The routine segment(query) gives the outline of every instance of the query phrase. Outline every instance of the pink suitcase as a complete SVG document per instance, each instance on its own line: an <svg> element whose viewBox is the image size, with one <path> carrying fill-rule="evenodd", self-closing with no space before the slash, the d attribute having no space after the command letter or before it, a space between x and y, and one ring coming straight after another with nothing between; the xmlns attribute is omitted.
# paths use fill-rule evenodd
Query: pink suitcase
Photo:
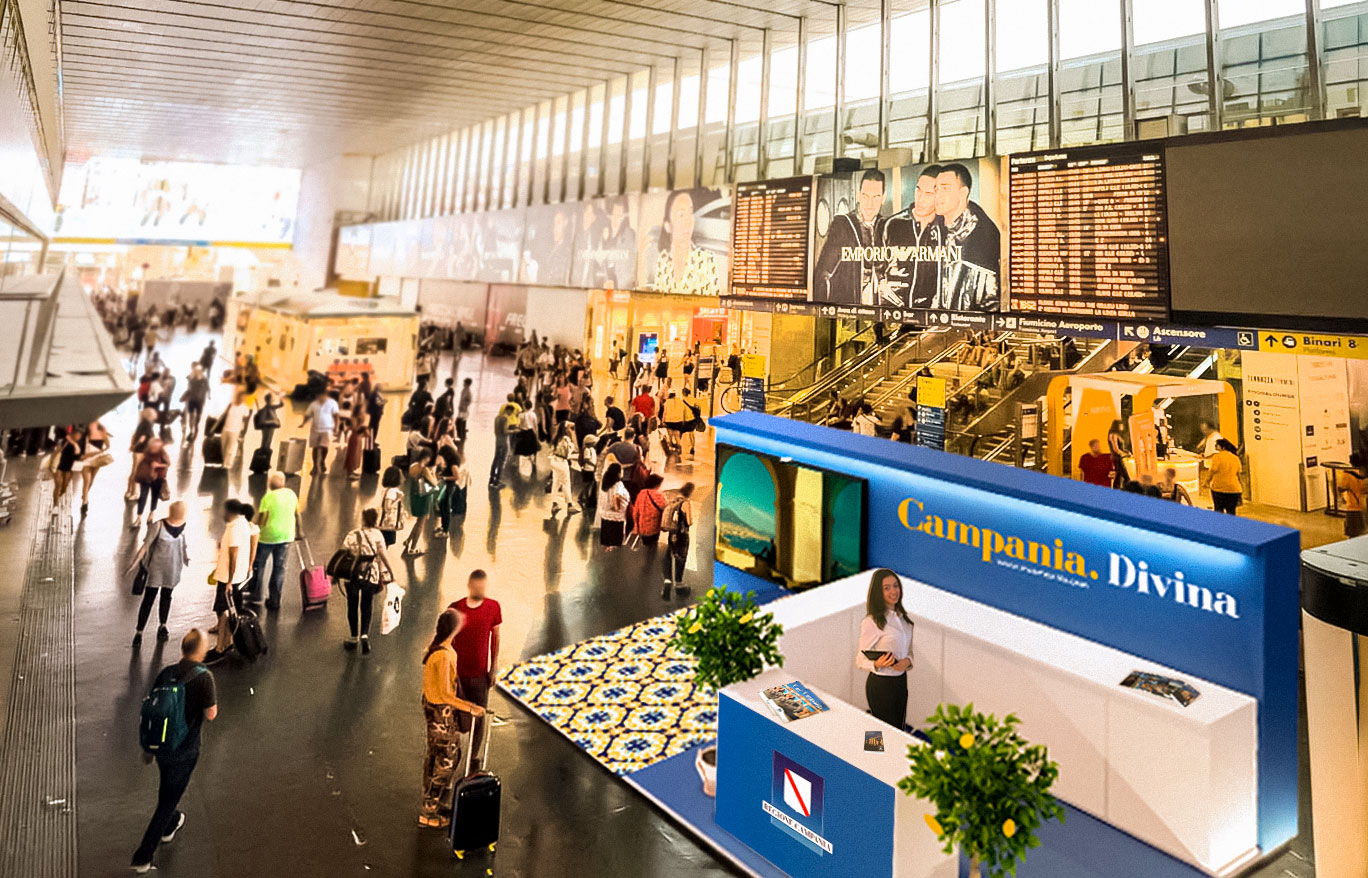
<svg viewBox="0 0 1368 878"><path fill-rule="evenodd" d="M296 547L300 555L301 570L299 575L300 581L302 607L304 611L326 607L331 592L332 586L323 566L315 564L310 545L306 539L298 541ZM299 548L299 543L303 543L303 548ZM307 551L307 563L305 557Z"/></svg>

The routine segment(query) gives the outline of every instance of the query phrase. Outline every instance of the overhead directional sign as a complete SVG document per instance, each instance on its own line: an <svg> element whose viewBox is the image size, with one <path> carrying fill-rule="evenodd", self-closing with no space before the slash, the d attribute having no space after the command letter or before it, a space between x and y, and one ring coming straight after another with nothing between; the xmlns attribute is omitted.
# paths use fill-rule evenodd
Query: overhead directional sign
<svg viewBox="0 0 1368 878"><path fill-rule="evenodd" d="M1268 352L1317 355L1361 359L1368 359L1368 337L1362 336L1315 334L1281 330L1260 330L1258 334L1258 350Z"/></svg>

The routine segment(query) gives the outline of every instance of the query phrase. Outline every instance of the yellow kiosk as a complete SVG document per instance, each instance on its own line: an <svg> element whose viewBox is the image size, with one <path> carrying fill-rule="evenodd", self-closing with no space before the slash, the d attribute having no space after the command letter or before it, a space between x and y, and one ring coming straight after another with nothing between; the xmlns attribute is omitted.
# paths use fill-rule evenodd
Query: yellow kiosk
<svg viewBox="0 0 1368 878"><path fill-rule="evenodd" d="M1123 398L1130 397L1132 414L1128 422L1135 459L1127 462L1130 473L1158 475L1156 471L1171 467L1177 470L1177 480L1194 500L1199 494L1200 456L1169 445L1167 456L1157 459L1152 407L1170 398L1210 395L1217 396L1218 412L1217 428L1223 436L1238 436L1237 402L1233 388L1226 381L1128 372L1108 372L1095 374L1074 374L1058 376L1051 381L1047 394L1046 461L1049 474L1063 476L1065 472L1063 453L1066 427L1071 429L1074 456L1084 453L1092 439L1098 439L1106 449L1108 432L1113 421L1123 419ZM1066 395L1071 397L1069 411L1065 413Z"/></svg>
<svg viewBox="0 0 1368 878"><path fill-rule="evenodd" d="M341 380L369 372L373 381L389 389L409 387L413 383L419 317L412 308L401 307L395 300L348 298L330 290L255 301L244 297L230 300L225 342L230 357L240 352L255 356L262 377L277 387L287 389L305 381L311 369Z"/></svg>

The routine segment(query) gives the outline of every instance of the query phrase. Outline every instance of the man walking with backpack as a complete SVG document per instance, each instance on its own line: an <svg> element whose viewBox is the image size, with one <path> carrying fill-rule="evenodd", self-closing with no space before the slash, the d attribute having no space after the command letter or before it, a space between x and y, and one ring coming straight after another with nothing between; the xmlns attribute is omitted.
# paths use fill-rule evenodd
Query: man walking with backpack
<svg viewBox="0 0 1368 878"><path fill-rule="evenodd" d="M199 757L201 729L204 720L214 721L218 713L213 674L203 665L208 641L199 629L191 629L182 640L180 661L164 669L158 676L142 707L140 726L140 741L147 761L156 758L160 779L157 807L131 863L134 873L144 874L152 870L152 859L159 844L170 843L185 823L185 816L178 807Z"/></svg>

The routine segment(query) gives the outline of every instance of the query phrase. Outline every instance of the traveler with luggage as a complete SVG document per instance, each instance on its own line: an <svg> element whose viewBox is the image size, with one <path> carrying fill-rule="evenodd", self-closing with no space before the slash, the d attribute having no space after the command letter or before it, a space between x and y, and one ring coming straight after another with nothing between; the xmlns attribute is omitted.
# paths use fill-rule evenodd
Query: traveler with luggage
<svg viewBox="0 0 1368 878"><path fill-rule="evenodd" d="M460 629L462 620L458 611L449 608L438 617L433 638L423 657L423 686L422 699L427 742L423 768L423 784L420 827L444 828L450 825L450 817L442 812L454 782L457 763L460 759L460 726L457 716L458 712L477 718L484 715L484 708L459 696L458 659L452 640Z"/></svg>
<svg viewBox="0 0 1368 878"><path fill-rule="evenodd" d="M199 756L201 726L205 720L214 721L218 714L214 676L204 665L207 641L200 629L190 629L181 642L181 661L162 670L143 704L140 722L140 739L147 761L156 760L160 778L157 806L131 862L132 870L139 875L149 873L158 844L170 843L186 822L185 814L178 810L178 805L188 785Z"/></svg>
<svg viewBox="0 0 1368 878"><path fill-rule="evenodd" d="M234 617L238 610L236 589L248 580L252 572L251 553L251 524L243 515L243 508L250 512L252 507L230 498L223 505L223 514L226 524L223 536L219 542L216 565L211 577L215 586L213 610L217 616L217 625L214 631L216 640L215 647L209 652L205 661L212 662L223 659L233 648Z"/></svg>
<svg viewBox="0 0 1368 878"><path fill-rule="evenodd" d="M246 600L259 604L267 561L271 563L271 574L265 607L271 610L279 609L287 560L287 546L302 537L302 521L299 510L299 497L293 490L287 487L285 473L274 471L268 475L268 490L259 503L256 522L259 529L258 546L251 579L246 589Z"/></svg>
<svg viewBox="0 0 1368 878"><path fill-rule="evenodd" d="M379 506L380 515L378 525L386 546L392 546L396 541L398 531L402 529L405 523L403 481L403 473L397 466L390 466L385 471L380 482L383 490Z"/></svg>
<svg viewBox="0 0 1368 878"><path fill-rule="evenodd" d="M239 388L234 391L233 399L222 414L216 428L221 444L223 468L230 469L236 463L243 434L247 426L251 411L247 404L245 391Z"/></svg>
<svg viewBox="0 0 1368 878"><path fill-rule="evenodd" d="M148 510L149 522L159 500L169 499L166 478L170 463L169 456L161 439L153 436L146 443L134 473L134 480L139 489L135 514L129 528L136 530L141 527L143 520L142 516L145 503L150 496L150 506Z"/></svg>
<svg viewBox="0 0 1368 878"><path fill-rule="evenodd" d="M695 489L694 483L688 481L679 490L677 498L666 510L662 518L662 529L668 531L667 551L663 560L664 570L663 598L670 599L672 587L676 595L686 595L691 589L682 583L689 549L690 532L693 522L691 497Z"/></svg>
<svg viewBox="0 0 1368 878"><path fill-rule="evenodd" d="M134 594L141 587L142 599L138 613L137 626L132 645L138 647L154 603L160 600L157 640L162 643L169 638L167 626L173 590L179 583L183 570L189 559L186 537L184 533L186 522L186 508L183 500L169 503L167 515L151 527L147 536L133 560L130 570L136 570L134 577Z"/></svg>
<svg viewBox="0 0 1368 878"><path fill-rule="evenodd" d="M464 517L467 511L467 506L470 477L461 454L456 448L450 445L442 445L439 449L439 460L436 469L440 482L440 490L436 503L438 518L438 525L434 532L434 537L441 538L449 534L452 516Z"/></svg>
<svg viewBox="0 0 1368 878"><path fill-rule="evenodd" d="M350 431L347 441L343 465L349 482L359 481L367 452L374 448L372 435L369 424L369 417L366 407L360 403L354 404Z"/></svg>
<svg viewBox="0 0 1368 878"><path fill-rule="evenodd" d="M326 459L337 423L339 408L338 403L325 391L320 391L307 410L301 425L312 422L308 443L313 455L312 475L327 474Z"/></svg>
<svg viewBox="0 0 1368 878"><path fill-rule="evenodd" d="M362 511L362 526L349 532L344 538L343 547L360 561L353 569L356 574L344 580L343 585L347 600L350 636L343 644L345 649L354 650L359 644L362 654L370 654L370 644L368 636L373 611L374 597L396 578L386 552L386 541L378 527L380 514L377 508L367 508Z"/></svg>
<svg viewBox="0 0 1368 878"><path fill-rule="evenodd" d="M436 493L439 486L439 479L432 466L433 451L423 447L409 470L408 498L410 512L414 518L414 523L402 549L404 556L422 555L418 548L418 542L422 538L427 520L436 499Z"/></svg>
<svg viewBox="0 0 1368 878"><path fill-rule="evenodd" d="M253 416L253 426L261 432L261 438L259 449L264 449L266 458L269 463L274 434L281 425L281 421L278 413L283 407L283 403L271 392L267 392L263 401Z"/></svg>

